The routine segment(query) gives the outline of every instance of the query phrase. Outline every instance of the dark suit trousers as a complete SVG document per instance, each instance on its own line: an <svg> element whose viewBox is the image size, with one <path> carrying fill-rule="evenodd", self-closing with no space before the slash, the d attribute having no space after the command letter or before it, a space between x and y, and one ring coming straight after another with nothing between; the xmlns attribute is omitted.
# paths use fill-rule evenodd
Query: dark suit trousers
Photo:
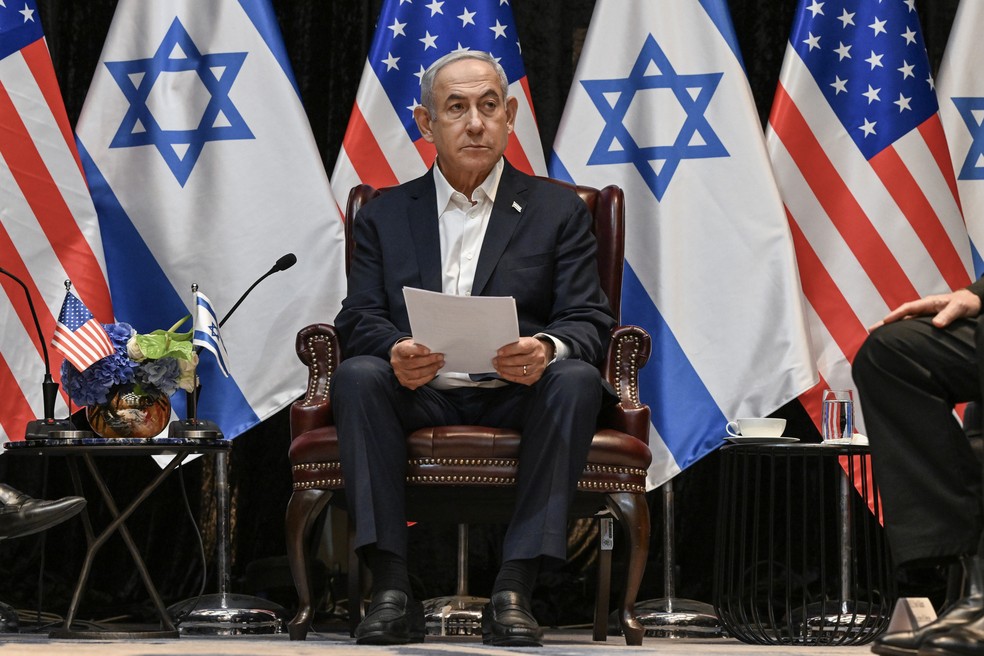
<svg viewBox="0 0 984 656"><path fill-rule="evenodd" d="M387 362L371 355L344 359L332 379L331 394L350 513L356 522L356 548L375 543L378 548L407 557L407 532L405 510L405 486L407 462L406 436L418 427L467 424L510 427L521 432L516 506L504 539L503 560L533 558L542 555L565 560L567 543L567 514L578 479L584 467L604 395L601 377L596 367L579 360L558 361L548 367L543 377L532 387L511 384L497 389L465 388L441 391L425 386L412 392L399 384Z"/></svg>
<svg viewBox="0 0 984 656"><path fill-rule="evenodd" d="M978 319L961 319L943 330L933 326L928 318L915 318L886 325L871 333L854 359L853 374L858 390L873 457L873 470L882 498L886 528L896 565L920 559L938 559L976 552L982 529L981 467L963 430L951 411L958 402L981 401L981 376L979 356L984 328Z"/></svg>

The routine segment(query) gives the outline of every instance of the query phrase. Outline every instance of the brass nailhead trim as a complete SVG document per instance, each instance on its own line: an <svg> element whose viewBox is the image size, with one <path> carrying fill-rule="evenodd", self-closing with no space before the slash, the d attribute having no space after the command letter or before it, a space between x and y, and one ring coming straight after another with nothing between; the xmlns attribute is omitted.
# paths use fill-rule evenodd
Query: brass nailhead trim
<svg viewBox="0 0 984 656"><path fill-rule="evenodd" d="M638 389L638 369L637 365L639 352L639 347L640 341L638 335L623 335L619 337L619 344L615 351L616 359L616 373L621 377L623 361L623 345L630 343L632 344L632 355L629 359L629 378L627 388L628 398L636 404L640 404ZM621 394L621 385L619 391Z"/></svg>
<svg viewBox="0 0 984 656"><path fill-rule="evenodd" d="M318 393L319 369L317 359L313 358L310 366L310 370L307 393L305 400L306 403L314 402L316 403L328 400L328 390L330 384L326 386L320 394ZM326 378L329 383L333 373L333 351L332 340L323 335L316 335L307 338L307 349L312 353L316 352L316 347L318 342L324 342L327 350L328 371L326 373Z"/></svg>
<svg viewBox="0 0 984 656"><path fill-rule="evenodd" d="M304 463L293 465L291 470L298 471L312 471L333 470L337 470L341 468L341 464L337 462L321 462L319 463Z"/></svg>
<svg viewBox="0 0 984 656"><path fill-rule="evenodd" d="M338 487L344 485L344 480L341 478L337 478L333 479L320 479L315 481L295 482L293 486L293 490L304 490L318 488Z"/></svg>
<svg viewBox="0 0 984 656"><path fill-rule="evenodd" d="M516 479L512 477L477 476L473 475L449 475L433 476L407 475L407 482L416 484L420 483L435 484L479 483L489 485L499 485L504 486L515 485Z"/></svg>
<svg viewBox="0 0 984 656"><path fill-rule="evenodd" d="M453 459L443 458L419 458L410 460L410 466L429 466L433 465L446 466L490 466L514 468L518 466L518 460L514 459L461 459L457 458Z"/></svg>

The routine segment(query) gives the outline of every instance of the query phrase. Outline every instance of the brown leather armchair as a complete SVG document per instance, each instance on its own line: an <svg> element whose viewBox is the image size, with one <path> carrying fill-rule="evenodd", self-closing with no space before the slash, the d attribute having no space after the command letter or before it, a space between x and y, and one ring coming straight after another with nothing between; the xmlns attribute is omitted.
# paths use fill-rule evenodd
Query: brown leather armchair
<svg viewBox="0 0 984 656"><path fill-rule="evenodd" d="M646 563L650 530L649 510L645 494L646 472L651 461L648 439L650 412L638 396L638 372L647 361L651 350L649 334L637 326L617 326L601 372L619 393L621 402L601 415L572 509L572 517L590 517L607 508L619 522L628 541L628 566L618 614L620 626L628 645L641 645L644 629L634 616L634 606ZM464 523L508 522L511 509L520 434L513 430L474 426L443 426L418 430L409 435L407 520ZM296 337L296 352L309 371L307 394L291 406L291 442L289 453L293 476L293 491L286 514L288 556L298 596L298 613L288 626L291 639L305 639L313 614L309 568L312 526L336 491L343 492L344 484L328 392L333 373L341 356L338 338L332 325L316 324L302 329ZM615 315L619 318L624 252L624 197L620 188L612 186L599 190L552 181L576 190L594 215L600 278ZM611 552L603 552L599 562L593 636L595 640L606 640L609 605ZM351 190L346 209L346 262L347 266L355 246L351 226L360 207L381 192L364 184ZM350 562L350 598L360 599L356 565L353 558ZM355 621L358 605L353 602L350 609Z"/></svg>

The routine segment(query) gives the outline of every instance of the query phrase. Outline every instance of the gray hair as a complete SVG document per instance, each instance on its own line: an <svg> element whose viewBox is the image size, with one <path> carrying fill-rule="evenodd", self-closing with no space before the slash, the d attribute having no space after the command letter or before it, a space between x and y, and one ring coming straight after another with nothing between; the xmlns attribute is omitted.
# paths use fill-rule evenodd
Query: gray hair
<svg viewBox="0 0 984 656"><path fill-rule="evenodd" d="M446 66L457 61L465 59L475 59L490 64L498 75L503 101L508 95L508 80L505 72L501 65L486 51L456 50L445 55L433 62L424 73L421 79L421 103L428 111L433 119L436 115L436 107L433 92L433 84L438 72Z"/></svg>

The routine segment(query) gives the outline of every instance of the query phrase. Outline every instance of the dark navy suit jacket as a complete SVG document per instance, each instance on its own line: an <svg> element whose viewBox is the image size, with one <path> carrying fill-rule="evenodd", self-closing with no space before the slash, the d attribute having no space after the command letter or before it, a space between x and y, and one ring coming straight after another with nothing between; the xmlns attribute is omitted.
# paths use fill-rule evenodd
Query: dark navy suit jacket
<svg viewBox="0 0 984 656"><path fill-rule="evenodd" d="M521 336L544 332L563 340L571 349L570 357L598 364L604 355L615 320L599 283L592 219L580 197L568 190L519 172L506 162L479 258L473 288L474 295L515 297ZM348 278L348 294L335 321L345 356L374 355L389 360L389 350L400 338L411 336L402 287L407 286L442 292L442 269L436 195L432 170L422 177L386 191L361 209L353 225L356 246Z"/></svg>

